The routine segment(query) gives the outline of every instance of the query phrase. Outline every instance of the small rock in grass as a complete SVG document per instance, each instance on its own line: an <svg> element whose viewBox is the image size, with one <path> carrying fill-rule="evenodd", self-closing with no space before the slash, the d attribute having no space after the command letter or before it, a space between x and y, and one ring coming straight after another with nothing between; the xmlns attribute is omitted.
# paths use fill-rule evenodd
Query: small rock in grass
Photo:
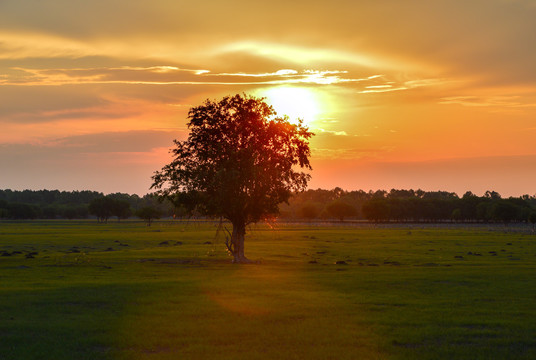
<svg viewBox="0 0 536 360"><path fill-rule="evenodd" d="M313 260L309 261L310 264L314 264L319 263L315 260Z"/></svg>
<svg viewBox="0 0 536 360"><path fill-rule="evenodd" d="M468 252L467 255L473 255L473 253L472 252Z"/></svg>
<svg viewBox="0 0 536 360"><path fill-rule="evenodd" d="M458 255L456 256L454 256L454 258L458 259L462 259L465 257Z"/></svg>
<svg viewBox="0 0 536 360"><path fill-rule="evenodd" d="M177 245L181 245L184 244L180 241L176 241L174 245L177 246Z"/></svg>
<svg viewBox="0 0 536 360"><path fill-rule="evenodd" d="M114 251L114 249L110 247L105 250L106 251Z"/></svg>
<svg viewBox="0 0 536 360"><path fill-rule="evenodd" d="M338 262L337 260L335 264L340 265L348 265L346 261L340 260Z"/></svg>
<svg viewBox="0 0 536 360"><path fill-rule="evenodd" d="M206 245L211 244L213 243L211 241L207 241L202 244L208 244Z"/></svg>
<svg viewBox="0 0 536 360"><path fill-rule="evenodd" d="M169 241L163 241L159 243L160 246L167 245L169 245Z"/></svg>

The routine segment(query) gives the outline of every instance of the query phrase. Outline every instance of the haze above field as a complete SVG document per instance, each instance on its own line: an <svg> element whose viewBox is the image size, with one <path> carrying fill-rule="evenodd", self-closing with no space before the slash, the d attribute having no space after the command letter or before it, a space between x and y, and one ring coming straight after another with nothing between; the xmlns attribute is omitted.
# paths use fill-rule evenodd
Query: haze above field
<svg viewBox="0 0 536 360"><path fill-rule="evenodd" d="M168 162L172 138L185 139L187 110L207 99L244 92L266 97L279 113L302 117L317 135L312 141L313 188L378 189L403 188L454 191L461 195L468 189L480 195L490 188L505 196L535 193L536 164L536 84L534 35L536 31L536 6L532 0L446 1L343 1L273 2L259 4L244 1L179 3L160 0L129 2L118 0L104 2L3 0L0 5L0 188L25 189L88 189L106 192L147 193L152 173Z"/></svg>

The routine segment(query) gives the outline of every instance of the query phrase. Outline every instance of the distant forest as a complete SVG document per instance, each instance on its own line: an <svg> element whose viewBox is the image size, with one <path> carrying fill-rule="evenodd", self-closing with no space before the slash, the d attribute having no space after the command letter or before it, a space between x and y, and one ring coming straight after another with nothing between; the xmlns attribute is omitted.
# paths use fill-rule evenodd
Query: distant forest
<svg viewBox="0 0 536 360"><path fill-rule="evenodd" d="M365 220L377 222L459 222L536 223L536 196L527 196L503 198L497 192L488 191L481 197L467 191L461 198L456 193L440 191L427 192L422 190L361 191L346 191L339 188L330 190L316 189L294 194L288 204L280 205L280 218L292 220ZM152 194L142 196L117 193L107 195L93 191L85 191L31 190L17 191L9 190L0 190L0 218L13 220L22 219L79 219L92 218L105 222L112 217L118 221L135 216L148 220L161 217L187 217L182 208L175 208L170 201L161 201Z"/></svg>
<svg viewBox="0 0 536 360"><path fill-rule="evenodd" d="M171 203L159 201L157 197L150 194L141 197L136 194L132 195L121 193L117 193L106 195L102 193L93 191L75 191L41 190L37 191L29 190L17 191L6 189L8 190L0 190L0 219L83 219L92 217L104 222L113 217L119 220L135 216L142 215L144 210L152 209L152 218L173 216L174 209Z"/></svg>

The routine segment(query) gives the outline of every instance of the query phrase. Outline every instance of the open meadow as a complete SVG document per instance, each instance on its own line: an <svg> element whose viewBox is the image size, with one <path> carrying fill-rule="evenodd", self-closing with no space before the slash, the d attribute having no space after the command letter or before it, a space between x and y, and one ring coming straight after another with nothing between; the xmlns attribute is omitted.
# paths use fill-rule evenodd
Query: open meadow
<svg viewBox="0 0 536 360"><path fill-rule="evenodd" d="M103 224L92 221L33 221L29 222L0 222L0 359L406 359L536 359L536 235L482 228L402 226L350 226L283 224L272 227L261 225L250 227L246 236L246 255L259 264L234 265L225 251L224 236L214 223L160 221L147 228L143 222L126 221Z"/></svg>

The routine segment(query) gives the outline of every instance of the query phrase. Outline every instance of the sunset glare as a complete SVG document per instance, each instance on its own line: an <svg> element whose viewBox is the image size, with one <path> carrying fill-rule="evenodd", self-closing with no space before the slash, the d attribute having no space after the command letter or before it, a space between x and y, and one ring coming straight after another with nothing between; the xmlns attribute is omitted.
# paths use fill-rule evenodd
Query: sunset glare
<svg viewBox="0 0 536 360"><path fill-rule="evenodd" d="M492 189L507 197L536 193L536 84L534 35L536 31L536 7L533 0L442 1L311 1L255 3L238 0L227 2L202 1L186 3L161 0L96 2L4 0L0 2L0 188L80 190L145 194L149 191L152 173L168 162L173 139L186 139L188 110L208 99L243 93L266 98L280 116L287 115L292 122L299 118L316 134L311 143L313 172L309 188L369 190L398 188L482 193Z"/></svg>
<svg viewBox="0 0 536 360"><path fill-rule="evenodd" d="M284 86L285 87L275 87L267 89L264 93L267 103L273 106L277 113L283 115L288 115L290 122L295 122L299 119L303 120L304 124L312 128L314 127L314 123L321 111L322 101L319 96L315 96L314 90L309 90L305 88Z"/></svg>

